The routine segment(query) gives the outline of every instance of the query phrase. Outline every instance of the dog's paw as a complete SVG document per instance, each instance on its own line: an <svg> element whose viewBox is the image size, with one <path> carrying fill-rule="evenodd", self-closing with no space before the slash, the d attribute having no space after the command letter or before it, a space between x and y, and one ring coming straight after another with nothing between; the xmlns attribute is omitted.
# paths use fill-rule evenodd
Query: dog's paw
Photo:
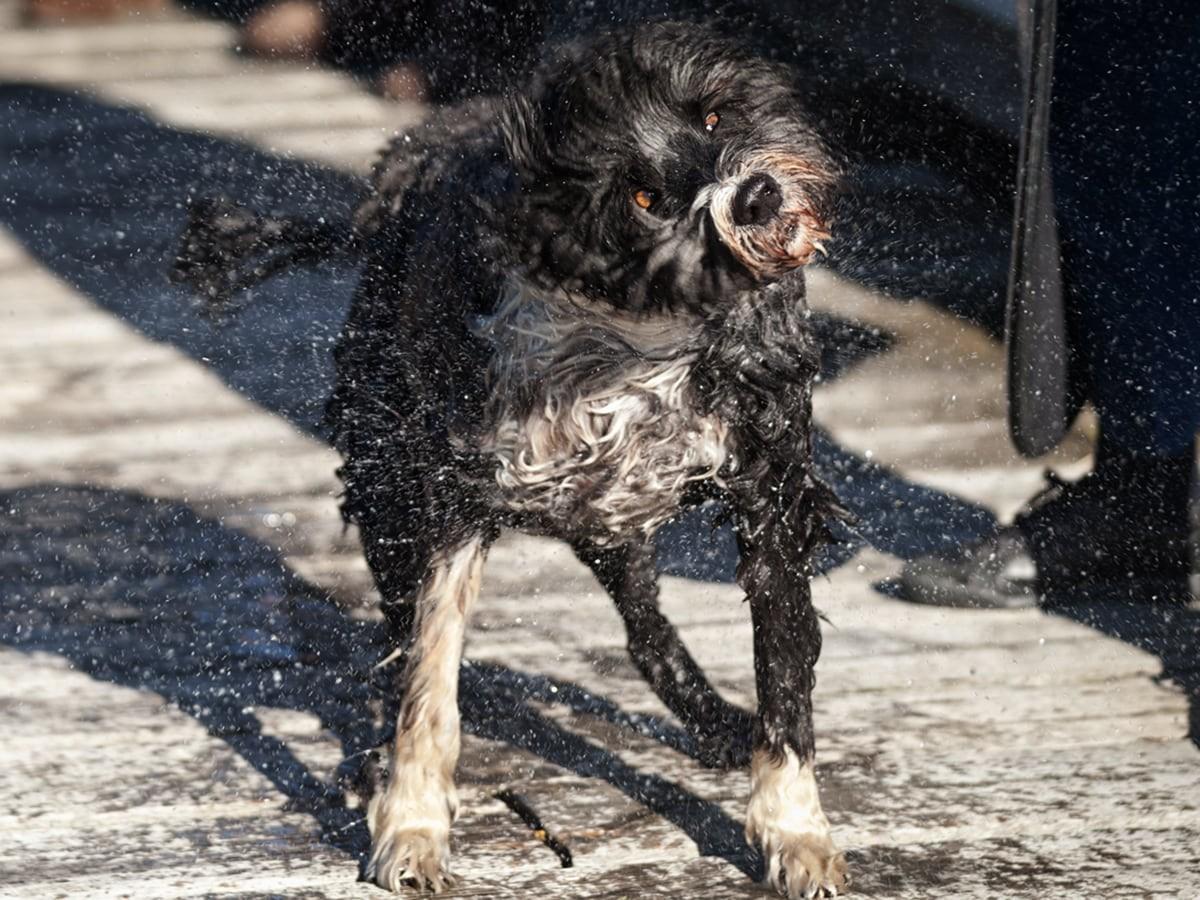
<svg viewBox="0 0 1200 900"><path fill-rule="evenodd" d="M405 885L439 892L454 883L449 867L450 857L449 836L455 801L452 794L438 797L435 792L414 790L401 781L376 794L368 805L367 822L372 838L372 851L364 876L386 890L397 892Z"/></svg>
<svg viewBox="0 0 1200 900"><path fill-rule="evenodd" d="M366 878L386 890L397 892L407 885L421 890L430 889L436 893L453 885L454 879L449 870L449 831L434 828L397 826L373 837L371 858L366 871Z"/></svg>
<svg viewBox="0 0 1200 900"><path fill-rule="evenodd" d="M778 892L791 900L803 898L834 897L845 892L849 883L847 866L843 855L837 850L828 834L819 832L789 833L776 831L760 835L759 840L765 863L767 880Z"/></svg>
<svg viewBox="0 0 1200 900"><path fill-rule="evenodd" d="M829 823L821 807L812 761L802 760L789 748L777 756L765 750L755 752L751 768L752 790L746 825L746 839L761 848L766 868L766 878L779 892L791 900L802 898L833 897L845 891L849 881L845 859L831 840Z"/></svg>

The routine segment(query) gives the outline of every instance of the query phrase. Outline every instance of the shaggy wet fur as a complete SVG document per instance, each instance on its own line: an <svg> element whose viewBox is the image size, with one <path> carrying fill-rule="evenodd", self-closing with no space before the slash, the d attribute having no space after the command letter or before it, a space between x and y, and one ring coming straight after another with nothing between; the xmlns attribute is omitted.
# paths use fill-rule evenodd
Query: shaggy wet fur
<svg viewBox="0 0 1200 900"><path fill-rule="evenodd" d="M819 360L806 309L801 268L821 246L836 174L788 74L690 26L656 25L559 50L517 95L445 115L394 141L374 171L369 194L340 246L363 257L363 276L336 352L338 383L327 412L335 443L343 455L344 515L357 526L399 648L408 646L390 782L371 802L371 878L393 890L408 881L438 887L447 882L458 738L456 687L463 632L487 546L505 526L564 538L612 594L627 628L632 658L657 693L696 737L703 763L719 766L754 764L747 836L763 846L770 880L790 898L836 892L845 886L845 864L832 843L813 777L812 686L821 637L808 586L808 563L834 499L811 471L811 388ZM656 528L683 508L711 500L724 503L735 523L742 559L738 574L753 615L758 710L753 719L718 696L658 609L653 542ZM197 212L177 272L218 303L257 278L340 245L329 233L213 206Z"/></svg>

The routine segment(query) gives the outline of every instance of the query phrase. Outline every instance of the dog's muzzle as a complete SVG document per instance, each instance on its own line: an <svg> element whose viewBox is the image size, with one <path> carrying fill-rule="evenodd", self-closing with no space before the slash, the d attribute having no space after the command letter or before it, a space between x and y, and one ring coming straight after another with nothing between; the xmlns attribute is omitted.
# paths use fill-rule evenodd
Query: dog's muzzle
<svg viewBox="0 0 1200 900"><path fill-rule="evenodd" d="M695 208L705 207L719 237L735 259L759 282L780 277L810 261L815 251L825 253L823 243L830 236L821 211L819 195L829 178L806 159L783 154L764 154L744 162L736 174L704 189L697 195Z"/></svg>
<svg viewBox="0 0 1200 900"><path fill-rule="evenodd" d="M777 217L783 202L782 190L777 182L769 175L759 173L746 178L737 189L732 201L731 213L734 224L739 227L767 225L771 220Z"/></svg>

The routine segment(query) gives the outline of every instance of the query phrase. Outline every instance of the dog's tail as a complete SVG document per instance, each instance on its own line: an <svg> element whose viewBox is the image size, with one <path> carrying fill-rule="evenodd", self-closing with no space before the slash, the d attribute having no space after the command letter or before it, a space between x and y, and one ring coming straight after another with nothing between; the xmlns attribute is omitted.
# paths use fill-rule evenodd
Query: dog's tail
<svg viewBox="0 0 1200 900"><path fill-rule="evenodd" d="M206 315L216 319L229 312L235 295L264 281L286 268L298 265L312 265L343 255L354 254L358 249L358 237L351 224L260 215L225 198L204 198L191 203L188 219L170 275L172 282L186 284L199 295Z"/></svg>

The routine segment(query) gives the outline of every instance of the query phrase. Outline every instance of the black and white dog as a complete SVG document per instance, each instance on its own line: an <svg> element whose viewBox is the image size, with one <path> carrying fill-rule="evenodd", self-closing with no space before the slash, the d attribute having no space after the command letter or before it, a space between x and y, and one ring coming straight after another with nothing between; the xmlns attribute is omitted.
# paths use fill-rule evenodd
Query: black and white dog
<svg viewBox="0 0 1200 900"><path fill-rule="evenodd" d="M464 633L489 545L504 526L567 539L612 596L626 624L632 658L663 701L696 737L711 765L752 765L746 837L761 846L771 882L790 898L834 894L846 886L845 862L833 844L814 778L811 697L821 638L806 567L835 503L811 470L811 393L819 353L808 323L801 268L821 246L836 173L788 73L691 26L660 24L606 36L556 54L518 95L457 120L452 114L394 142L378 166L349 241L364 263L360 286L336 351L338 383L328 411L336 446L344 456L345 516L358 526L403 662L400 708L387 785L370 800L371 878L394 891L407 881L438 888L448 881L450 829L457 805L454 775L460 747L457 683ZM753 622L758 711L753 723L716 693L658 609L653 544L656 529L683 508L712 499L724 502L734 519ZM210 206L195 215L177 272L216 299L284 265L315 258L336 240L324 230ZM235 262L255 255L267 261L239 276Z"/></svg>

